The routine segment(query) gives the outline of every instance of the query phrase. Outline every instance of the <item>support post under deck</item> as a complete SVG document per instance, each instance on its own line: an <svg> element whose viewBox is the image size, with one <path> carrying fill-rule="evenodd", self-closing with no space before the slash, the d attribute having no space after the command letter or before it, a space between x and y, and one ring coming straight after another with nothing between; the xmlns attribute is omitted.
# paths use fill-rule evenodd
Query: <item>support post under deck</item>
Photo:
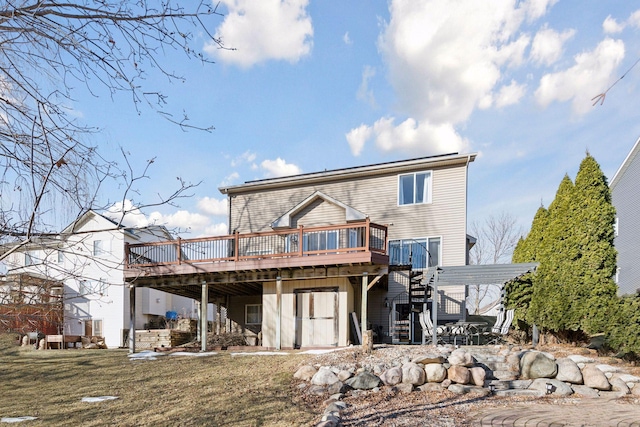
<svg viewBox="0 0 640 427"><path fill-rule="evenodd" d="M200 329L201 345L201 351L205 352L207 349L208 316L207 310L208 306L208 286L205 280L202 283L202 292L200 308L200 323L201 331Z"/></svg>
<svg viewBox="0 0 640 427"><path fill-rule="evenodd" d="M128 344L129 352L131 354L135 353L135 287L132 283L129 286L129 299L130 311Z"/></svg>

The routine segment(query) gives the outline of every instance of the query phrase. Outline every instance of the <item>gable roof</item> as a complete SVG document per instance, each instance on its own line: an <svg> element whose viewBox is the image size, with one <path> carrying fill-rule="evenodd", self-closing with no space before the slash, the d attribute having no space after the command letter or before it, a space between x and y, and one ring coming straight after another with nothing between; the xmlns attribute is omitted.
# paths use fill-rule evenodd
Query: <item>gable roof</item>
<svg viewBox="0 0 640 427"><path fill-rule="evenodd" d="M368 177L378 175L411 171L421 168L425 168L467 164L475 160L477 153L463 154L454 153L448 154L397 161L354 167L303 174L277 178L249 181L242 184L218 188L221 193L230 195L249 191L279 188L295 185L341 180L346 178L353 179L365 176Z"/></svg>
<svg viewBox="0 0 640 427"><path fill-rule="evenodd" d="M640 138L638 138L635 143L633 147L623 162L611 181L609 185L612 190L615 187L630 165L634 160L640 153Z"/></svg>
<svg viewBox="0 0 640 427"><path fill-rule="evenodd" d="M299 203L271 224L271 228L286 228L291 227L291 217L315 201L321 199L345 209L346 222L362 220L366 219L367 215L319 191L317 191Z"/></svg>

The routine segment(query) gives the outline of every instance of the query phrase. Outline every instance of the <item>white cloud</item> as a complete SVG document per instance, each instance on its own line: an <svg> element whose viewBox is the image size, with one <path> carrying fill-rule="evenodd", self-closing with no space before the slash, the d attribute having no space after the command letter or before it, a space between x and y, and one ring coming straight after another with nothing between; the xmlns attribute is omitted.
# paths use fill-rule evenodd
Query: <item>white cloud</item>
<svg viewBox="0 0 640 427"><path fill-rule="evenodd" d="M141 212L139 208L135 207L129 198L123 201L125 202L117 202L108 208L104 215L114 221L121 223L127 227L143 227L150 224L149 219Z"/></svg>
<svg viewBox="0 0 640 427"><path fill-rule="evenodd" d="M510 84L505 86L501 87L497 95L495 102L496 107L501 108L510 105L517 104L524 95L526 91L526 85L521 85L516 82L512 80Z"/></svg>
<svg viewBox="0 0 640 427"><path fill-rule="evenodd" d="M354 156L359 156L363 149L366 142L371 138L372 134L372 128L364 124L363 123L360 127L353 129L346 134L346 138L350 147L351 151Z"/></svg>
<svg viewBox="0 0 640 427"><path fill-rule="evenodd" d="M204 215L196 213L192 213L185 210L180 210L171 214L163 214L157 211L153 212L149 215L149 222L152 224L163 225L170 229L175 228L193 230L197 230L202 229L207 226L210 222L209 218Z"/></svg>
<svg viewBox="0 0 640 427"><path fill-rule="evenodd" d="M371 107L376 108L376 101L373 92L369 87L369 81L375 76L376 72L375 68L371 66L367 65L364 68L362 75L362 81L357 93L357 99L367 102Z"/></svg>
<svg viewBox="0 0 640 427"><path fill-rule="evenodd" d="M206 52L224 62L237 65L246 68L268 60L284 60L294 63L311 52L312 46L313 27L311 19L307 13L308 0L222 0L228 10L223 23L218 27L214 36L221 39L226 46L237 50L219 49L217 45L211 42L207 43L204 48Z"/></svg>
<svg viewBox="0 0 640 427"><path fill-rule="evenodd" d="M619 23L613 18L612 18L610 14L605 20L602 25L603 30L605 34L616 34L622 32L624 29L625 25Z"/></svg>
<svg viewBox="0 0 640 427"><path fill-rule="evenodd" d="M235 172L232 172L232 173L226 176L223 180L220 185L224 187L231 185L236 182L239 178L239 173Z"/></svg>
<svg viewBox="0 0 640 427"><path fill-rule="evenodd" d="M228 202L227 198L220 200L208 197L204 197L198 201L197 206L200 211L206 214L211 215L219 215L224 216L228 214Z"/></svg>
<svg viewBox="0 0 640 427"><path fill-rule="evenodd" d="M369 138L374 137L376 145L382 152L401 151L413 155L426 155L457 152L465 152L468 148L469 142L458 134L451 124L433 124L426 122L419 123L415 120L410 118L396 126L394 118L381 118L372 127L360 126L358 137L362 146Z"/></svg>
<svg viewBox="0 0 640 427"><path fill-rule="evenodd" d="M628 20L628 25L638 28L640 28L640 9L631 14Z"/></svg>
<svg viewBox="0 0 640 427"><path fill-rule="evenodd" d="M523 2L522 7L526 14L529 21L534 21L544 16L551 7L556 4L558 0L528 0Z"/></svg>
<svg viewBox="0 0 640 427"><path fill-rule="evenodd" d="M592 108L592 98L607 87L612 81L612 75L624 57L625 51L624 43L620 40L615 40L608 38L600 42L593 51L585 52L575 56L575 65L564 71L544 75L536 92L535 96L539 104L545 107L553 101L567 101L572 100L573 111L578 114L584 114Z"/></svg>
<svg viewBox="0 0 640 427"><path fill-rule="evenodd" d="M228 232L228 227L226 223L216 223L218 224L213 224L205 228L204 233L205 236L218 236L230 234Z"/></svg>
<svg viewBox="0 0 640 427"><path fill-rule="evenodd" d="M353 43L354 42L350 39L349 32L346 32L343 37L343 42L347 45L352 45Z"/></svg>
<svg viewBox="0 0 640 427"><path fill-rule="evenodd" d="M563 52L563 47L564 43L575 35L575 30L571 29L560 33L545 26L535 35L531 48L530 57L536 63L546 65L548 66L556 62L561 56Z"/></svg>
<svg viewBox="0 0 640 427"><path fill-rule="evenodd" d="M265 160L259 165L265 172L265 176L269 178L276 177L280 177L300 174L302 172L300 168L294 164L285 163L287 162L280 158L273 160Z"/></svg>
<svg viewBox="0 0 640 427"><path fill-rule="evenodd" d="M256 157L257 157L256 153L249 150L247 150L239 156L238 156L231 161L231 166L234 167L244 163L251 163L251 162L255 161Z"/></svg>

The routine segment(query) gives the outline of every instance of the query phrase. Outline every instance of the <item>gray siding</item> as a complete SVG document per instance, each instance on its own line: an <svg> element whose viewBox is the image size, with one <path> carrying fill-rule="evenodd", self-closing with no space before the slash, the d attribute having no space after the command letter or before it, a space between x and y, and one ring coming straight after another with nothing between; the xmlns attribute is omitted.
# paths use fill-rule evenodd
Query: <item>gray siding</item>
<svg viewBox="0 0 640 427"><path fill-rule="evenodd" d="M398 172L346 180L312 184L294 183L284 188L235 194L230 197L231 208L230 229L242 232L257 232L271 230L270 224L316 191L321 192L368 215L373 223L389 224L389 239L432 237L442 237L442 265L464 265L466 261L466 201L467 167L465 163L453 166L437 167L417 167L413 172L432 170L432 203L414 205L398 206ZM325 201L317 201L294 217L305 226L317 225L340 224L345 222L344 213L339 211L337 206Z"/></svg>
<svg viewBox="0 0 640 427"><path fill-rule="evenodd" d="M617 211L618 223L618 234L615 240L615 245L618 252L618 286L620 295L635 294L640 286L640 257L639 253L640 241L640 156L637 151L634 156L628 159L628 165L622 176L618 180L612 190L612 201Z"/></svg>

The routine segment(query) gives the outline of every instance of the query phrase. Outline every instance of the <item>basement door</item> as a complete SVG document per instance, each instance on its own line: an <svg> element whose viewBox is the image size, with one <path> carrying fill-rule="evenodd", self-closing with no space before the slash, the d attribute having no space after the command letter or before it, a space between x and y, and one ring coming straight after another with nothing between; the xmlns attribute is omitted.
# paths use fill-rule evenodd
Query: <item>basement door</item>
<svg viewBox="0 0 640 427"><path fill-rule="evenodd" d="M338 289L335 288L321 289L295 290L295 347L315 347L338 346Z"/></svg>

